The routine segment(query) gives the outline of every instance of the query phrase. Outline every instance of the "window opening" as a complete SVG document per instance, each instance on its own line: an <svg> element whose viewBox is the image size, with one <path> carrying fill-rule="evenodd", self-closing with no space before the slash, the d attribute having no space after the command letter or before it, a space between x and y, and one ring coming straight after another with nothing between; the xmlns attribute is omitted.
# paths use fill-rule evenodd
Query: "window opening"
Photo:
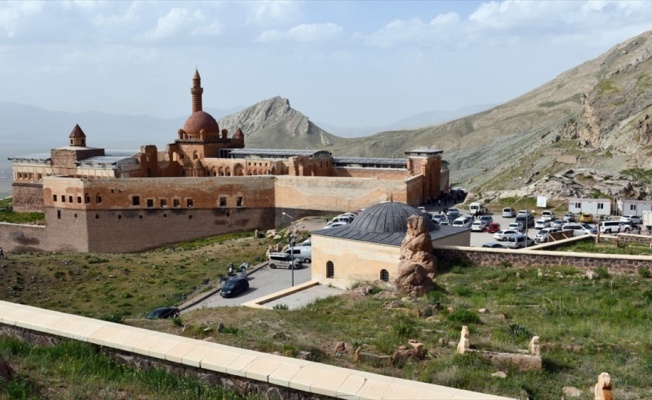
<svg viewBox="0 0 652 400"><path fill-rule="evenodd" d="M380 272L380 280L384 282L388 282L389 280L389 273L386 269L382 269Z"/></svg>
<svg viewBox="0 0 652 400"><path fill-rule="evenodd" d="M147 208L153 208L154 206L154 199L147 199Z"/></svg>
<svg viewBox="0 0 652 400"><path fill-rule="evenodd" d="M138 196L134 195L132 198L132 205L135 206L139 206L140 204L140 196Z"/></svg>
<svg viewBox="0 0 652 400"><path fill-rule="evenodd" d="M328 261L326 265L326 278L332 279L333 277L334 279L334 265L332 261Z"/></svg>

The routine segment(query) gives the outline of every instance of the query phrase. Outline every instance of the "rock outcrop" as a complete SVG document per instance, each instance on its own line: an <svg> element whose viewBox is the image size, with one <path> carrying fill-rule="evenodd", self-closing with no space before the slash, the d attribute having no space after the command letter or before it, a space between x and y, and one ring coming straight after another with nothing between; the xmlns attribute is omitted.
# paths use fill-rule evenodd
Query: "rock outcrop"
<svg viewBox="0 0 652 400"><path fill-rule="evenodd" d="M433 288L433 280L436 274L436 263L433 252L432 240L428 231L427 231L425 219L421 216L413 215L408 218L408 227L406 235L401 245L400 261L399 266L399 274L396 280L396 285L398 289L413 295L420 295L425 293Z"/></svg>

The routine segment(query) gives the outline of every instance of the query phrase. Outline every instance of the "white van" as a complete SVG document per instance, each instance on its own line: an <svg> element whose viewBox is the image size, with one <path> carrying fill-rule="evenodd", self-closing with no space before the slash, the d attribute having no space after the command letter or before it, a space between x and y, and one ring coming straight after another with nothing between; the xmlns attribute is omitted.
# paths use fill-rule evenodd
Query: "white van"
<svg viewBox="0 0 652 400"><path fill-rule="evenodd" d="M512 218L516 216L516 214L515 210L511 207L507 207L502 209L502 216L505 218Z"/></svg>
<svg viewBox="0 0 652 400"><path fill-rule="evenodd" d="M467 216L462 216L464 217L459 217L454 220L452 224L453 227L466 228L470 228L473 221L471 217Z"/></svg>

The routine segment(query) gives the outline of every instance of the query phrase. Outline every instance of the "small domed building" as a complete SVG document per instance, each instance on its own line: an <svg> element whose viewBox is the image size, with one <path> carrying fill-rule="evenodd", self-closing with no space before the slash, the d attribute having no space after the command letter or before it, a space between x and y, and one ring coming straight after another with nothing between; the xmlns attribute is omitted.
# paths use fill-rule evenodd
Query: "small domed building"
<svg viewBox="0 0 652 400"><path fill-rule="evenodd" d="M401 245L408 230L408 217L415 215L426 216L425 220L433 245L470 246L470 229L462 229L449 226L439 226L432 222L428 215L404 203L391 201L380 203L365 209L349 224L338 227L319 230L312 233L312 279L323 284L349 290L355 283L380 280L386 282L393 282L398 275Z"/></svg>

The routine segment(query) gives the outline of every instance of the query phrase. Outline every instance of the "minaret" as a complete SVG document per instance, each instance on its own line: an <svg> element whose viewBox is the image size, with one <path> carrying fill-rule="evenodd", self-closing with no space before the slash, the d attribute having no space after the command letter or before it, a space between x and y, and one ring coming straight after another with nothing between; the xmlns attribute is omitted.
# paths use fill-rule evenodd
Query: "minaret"
<svg viewBox="0 0 652 400"><path fill-rule="evenodd" d="M193 79L193 87L191 88L192 102L192 114L198 111L202 111L202 97L203 89L201 86L201 79L197 69L196 70Z"/></svg>

